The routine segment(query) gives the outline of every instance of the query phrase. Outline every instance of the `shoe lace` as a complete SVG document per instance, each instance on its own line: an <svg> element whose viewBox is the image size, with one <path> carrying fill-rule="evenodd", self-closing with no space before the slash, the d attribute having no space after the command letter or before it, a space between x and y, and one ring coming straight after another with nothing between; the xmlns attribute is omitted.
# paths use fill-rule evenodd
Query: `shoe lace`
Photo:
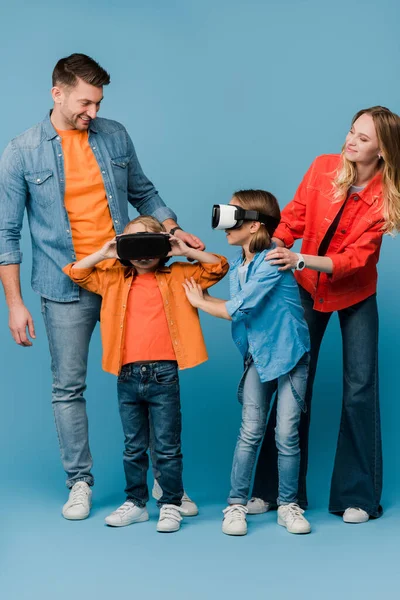
<svg viewBox="0 0 400 600"><path fill-rule="evenodd" d="M287 505L286 509L289 516L294 520L298 518L302 518L303 512L304 514L304 510L300 508L300 506L294 503L291 503Z"/></svg>
<svg viewBox="0 0 400 600"><path fill-rule="evenodd" d="M230 520L230 521L234 521L243 520L248 512L248 510L246 506L240 505L232 505L223 510L224 516Z"/></svg>
<svg viewBox="0 0 400 600"><path fill-rule="evenodd" d="M86 501L87 497L87 491L86 486L77 484L75 484L72 490L70 502L70 505L73 506L82 504Z"/></svg>
<svg viewBox="0 0 400 600"><path fill-rule="evenodd" d="M121 514L125 514L127 512L132 508L133 504L132 502L128 501L126 501L126 502L117 509L116 509L115 513Z"/></svg>
<svg viewBox="0 0 400 600"><path fill-rule="evenodd" d="M175 522L180 522L182 519L182 517L177 506L173 505L164 505L161 507L160 514L160 520L165 519L171 519L177 521Z"/></svg>

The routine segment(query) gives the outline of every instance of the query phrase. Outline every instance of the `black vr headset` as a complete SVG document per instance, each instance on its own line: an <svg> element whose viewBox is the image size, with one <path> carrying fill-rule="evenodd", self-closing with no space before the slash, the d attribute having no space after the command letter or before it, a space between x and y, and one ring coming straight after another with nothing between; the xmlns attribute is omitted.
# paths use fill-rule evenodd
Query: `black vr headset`
<svg viewBox="0 0 400 600"><path fill-rule="evenodd" d="M130 260L135 260L155 258L166 258L168 254L171 250L171 246L168 235L161 233L143 232L132 234L124 234L117 237L117 252L120 262L125 266L132 267Z"/></svg>
<svg viewBox="0 0 400 600"><path fill-rule="evenodd" d="M245 221L258 221L264 224L270 236L272 236L279 223L279 219L266 215L254 210L246 210L235 205L217 204L213 206L212 215L212 228L217 230L236 229L241 227Z"/></svg>

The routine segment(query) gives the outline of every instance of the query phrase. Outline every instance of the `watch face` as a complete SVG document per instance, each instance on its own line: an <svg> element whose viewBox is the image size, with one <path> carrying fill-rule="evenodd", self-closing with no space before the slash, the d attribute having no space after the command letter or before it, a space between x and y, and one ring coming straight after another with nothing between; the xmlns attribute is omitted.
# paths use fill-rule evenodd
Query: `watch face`
<svg viewBox="0 0 400 600"><path fill-rule="evenodd" d="M301 270L304 269L305 265L305 261L303 260L301 260L298 262L297 269Z"/></svg>

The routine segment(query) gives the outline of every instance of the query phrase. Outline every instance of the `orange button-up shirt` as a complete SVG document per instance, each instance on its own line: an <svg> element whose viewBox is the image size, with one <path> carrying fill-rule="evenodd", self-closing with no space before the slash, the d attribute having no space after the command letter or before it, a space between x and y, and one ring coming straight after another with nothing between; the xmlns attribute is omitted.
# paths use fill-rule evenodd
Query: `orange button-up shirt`
<svg viewBox="0 0 400 600"><path fill-rule="evenodd" d="M226 258L216 255L221 261L215 264L175 262L157 270L155 274L162 297L170 334L179 368L184 369L196 366L207 360L207 354L197 309L191 306L186 297L182 282L192 277L206 290L225 276L229 267ZM100 322L103 350L102 366L105 371L118 375L121 369L125 335L125 321L128 296L135 273L134 269L123 266L117 260L113 266L104 270L100 268L73 269L73 262L62 269L72 280L82 287L102 296L102 301Z"/></svg>
<svg viewBox="0 0 400 600"><path fill-rule="evenodd" d="M348 198L341 217L326 254L333 261L333 273L329 274L307 269L295 272L298 283L310 293L314 300L314 309L323 312L330 312L351 306L365 299L376 292L377 282L377 269L383 233L382 186L381 174L379 172L362 191L351 194ZM293 199L282 211L280 224L273 235L282 240L289 249L296 239L303 239L301 253L318 256L318 249L330 226L347 198L340 201L334 201L332 183L341 160L341 155L323 155L316 158L304 177Z"/></svg>

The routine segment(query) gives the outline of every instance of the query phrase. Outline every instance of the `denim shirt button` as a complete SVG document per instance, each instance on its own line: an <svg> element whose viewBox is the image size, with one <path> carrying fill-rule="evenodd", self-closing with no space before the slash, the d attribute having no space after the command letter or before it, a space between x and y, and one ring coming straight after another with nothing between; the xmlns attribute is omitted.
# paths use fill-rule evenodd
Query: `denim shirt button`
<svg viewBox="0 0 400 600"><path fill-rule="evenodd" d="M55 138L59 141L62 139L60 138L62 137L58 136Z"/></svg>
<svg viewBox="0 0 400 600"><path fill-rule="evenodd" d="M59 152L58 157L62 157L62 154L60 153Z"/></svg>
<svg viewBox="0 0 400 600"><path fill-rule="evenodd" d="M94 149L92 150L96 150L96 146L91 147Z"/></svg>
<svg viewBox="0 0 400 600"><path fill-rule="evenodd" d="M119 221L117 220L114 221L116 222L114 223L119 224Z"/></svg>
<svg viewBox="0 0 400 600"><path fill-rule="evenodd" d="M36 181L38 182L36 183L40 183L41 181L41 180L39 177Z"/></svg>
<svg viewBox="0 0 400 600"><path fill-rule="evenodd" d="M110 194L109 199L112 199L114 197L111 195Z"/></svg>
<svg viewBox="0 0 400 600"><path fill-rule="evenodd" d="M70 231L69 228L68 230L67 228L66 231L69 235Z"/></svg>
<svg viewBox="0 0 400 600"><path fill-rule="evenodd" d="M102 174L105 174L105 171L103 169Z"/></svg>

